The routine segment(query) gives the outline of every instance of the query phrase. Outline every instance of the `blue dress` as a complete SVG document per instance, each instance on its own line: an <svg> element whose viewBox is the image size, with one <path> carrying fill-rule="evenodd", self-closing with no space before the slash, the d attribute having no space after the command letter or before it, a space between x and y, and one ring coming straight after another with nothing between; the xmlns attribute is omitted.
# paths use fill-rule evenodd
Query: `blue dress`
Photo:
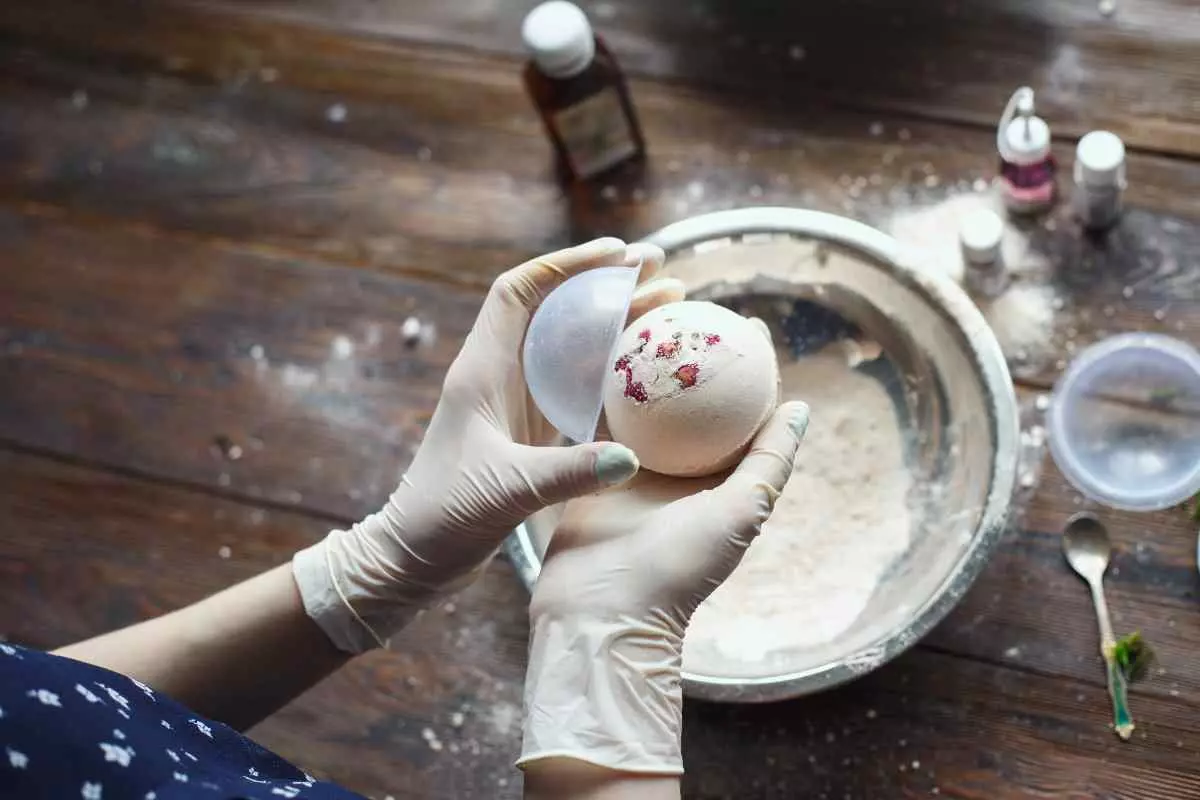
<svg viewBox="0 0 1200 800"><path fill-rule="evenodd" d="M205 719L140 682L102 668L0 642L0 798L71 800L210 800L303 798L307 800L347 800L362 797L316 779L221 723Z"/></svg>

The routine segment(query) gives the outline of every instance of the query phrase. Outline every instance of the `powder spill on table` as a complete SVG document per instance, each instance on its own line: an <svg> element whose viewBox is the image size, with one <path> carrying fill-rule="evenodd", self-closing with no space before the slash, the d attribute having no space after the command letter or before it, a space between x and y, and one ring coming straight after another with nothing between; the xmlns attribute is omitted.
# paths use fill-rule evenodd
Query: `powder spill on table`
<svg viewBox="0 0 1200 800"><path fill-rule="evenodd" d="M1039 362L1048 358L1053 350L1054 322L1055 310L1063 305L1049 279L1047 258L1034 248L1029 232L1010 222L1006 222L1001 241L1001 257L1009 272L1010 280L1007 290L993 299L981 302L981 309L1009 361ZM951 279L961 284L964 278L964 262L958 239L959 227L972 214L985 210L1004 215L1003 204L995 193L987 191L951 196L936 204L897 212L886 221L885 230L918 255L917 265L928 271Z"/></svg>

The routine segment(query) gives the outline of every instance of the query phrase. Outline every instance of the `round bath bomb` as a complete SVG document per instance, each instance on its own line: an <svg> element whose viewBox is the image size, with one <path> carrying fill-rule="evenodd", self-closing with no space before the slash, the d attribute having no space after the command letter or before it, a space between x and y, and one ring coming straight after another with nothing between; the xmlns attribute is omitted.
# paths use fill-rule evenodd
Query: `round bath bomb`
<svg viewBox="0 0 1200 800"><path fill-rule="evenodd" d="M660 306L635 321L621 336L614 360L604 385L604 410L613 439L633 450L645 468L664 474L678 476L707 475L729 467L739 459L757 432L778 405L778 367L772 343L752 321L713 303L686 301Z"/></svg>

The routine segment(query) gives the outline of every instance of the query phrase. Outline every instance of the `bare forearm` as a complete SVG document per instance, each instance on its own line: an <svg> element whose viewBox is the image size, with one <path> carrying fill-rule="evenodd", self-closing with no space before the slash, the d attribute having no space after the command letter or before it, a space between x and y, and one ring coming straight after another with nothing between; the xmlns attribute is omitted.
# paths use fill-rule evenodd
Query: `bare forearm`
<svg viewBox="0 0 1200 800"><path fill-rule="evenodd" d="M640 775L616 771L567 758L541 760L525 766L525 800L680 800L680 779L676 776Z"/></svg>
<svg viewBox="0 0 1200 800"><path fill-rule="evenodd" d="M344 664L350 656L336 649L306 614L287 563L176 612L59 649L58 654L111 669L142 681L202 714L242 729L253 725Z"/></svg>

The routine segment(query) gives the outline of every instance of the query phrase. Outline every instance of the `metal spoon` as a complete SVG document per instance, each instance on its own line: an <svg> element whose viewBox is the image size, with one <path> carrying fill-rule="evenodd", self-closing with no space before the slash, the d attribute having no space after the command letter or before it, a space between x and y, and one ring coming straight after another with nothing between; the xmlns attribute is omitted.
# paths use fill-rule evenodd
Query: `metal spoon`
<svg viewBox="0 0 1200 800"><path fill-rule="evenodd" d="M1129 739L1135 726L1128 708L1126 680L1114 657L1115 639L1103 590L1102 580L1110 559L1111 545L1106 529L1094 515L1084 512L1072 516L1063 531L1063 548L1066 559L1075 572L1087 582L1091 590L1099 626L1101 650L1106 666L1108 689L1113 704L1114 730L1121 739Z"/></svg>

